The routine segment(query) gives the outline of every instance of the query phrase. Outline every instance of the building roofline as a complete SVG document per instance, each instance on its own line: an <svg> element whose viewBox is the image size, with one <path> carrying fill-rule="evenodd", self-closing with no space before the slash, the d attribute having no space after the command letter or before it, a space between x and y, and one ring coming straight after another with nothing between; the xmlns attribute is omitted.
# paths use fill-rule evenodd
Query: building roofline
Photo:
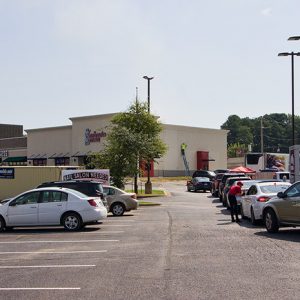
<svg viewBox="0 0 300 300"><path fill-rule="evenodd" d="M49 127L41 128L27 129L23 130L28 133L28 132L32 132L46 130L64 129L71 128L72 130L72 125L66 125L64 126Z"/></svg>
<svg viewBox="0 0 300 300"><path fill-rule="evenodd" d="M72 121L75 120L86 119L91 118L106 117L113 117L115 115L119 113L108 113L106 114L100 114L94 115L84 116L72 117L68 119Z"/></svg>
<svg viewBox="0 0 300 300"><path fill-rule="evenodd" d="M164 126L171 127L183 128L190 129L203 129L213 131L218 131L218 132L222 131L228 133L229 131L230 130L220 129L211 128L199 127L192 126L180 125L176 125L172 124L160 123Z"/></svg>

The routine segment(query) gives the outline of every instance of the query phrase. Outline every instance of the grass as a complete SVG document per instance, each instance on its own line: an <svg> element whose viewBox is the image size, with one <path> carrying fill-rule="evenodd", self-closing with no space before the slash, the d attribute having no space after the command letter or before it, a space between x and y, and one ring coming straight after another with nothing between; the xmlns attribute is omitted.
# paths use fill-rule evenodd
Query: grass
<svg viewBox="0 0 300 300"><path fill-rule="evenodd" d="M152 194L146 194L142 191L141 193L139 190L137 196L148 197L157 196L161 196L165 195L165 192L162 190L152 190ZM131 193L135 192L131 189L127 190L125 191Z"/></svg>

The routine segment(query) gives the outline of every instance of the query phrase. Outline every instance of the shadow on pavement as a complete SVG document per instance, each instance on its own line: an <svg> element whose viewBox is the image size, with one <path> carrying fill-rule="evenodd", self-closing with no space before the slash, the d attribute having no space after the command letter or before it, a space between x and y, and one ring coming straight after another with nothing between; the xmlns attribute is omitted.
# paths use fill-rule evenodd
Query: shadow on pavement
<svg viewBox="0 0 300 300"><path fill-rule="evenodd" d="M300 229L294 229L280 228L278 233L268 233L265 229L265 231L256 232L255 235L256 235L268 238L268 239L272 239L288 241L300 243Z"/></svg>

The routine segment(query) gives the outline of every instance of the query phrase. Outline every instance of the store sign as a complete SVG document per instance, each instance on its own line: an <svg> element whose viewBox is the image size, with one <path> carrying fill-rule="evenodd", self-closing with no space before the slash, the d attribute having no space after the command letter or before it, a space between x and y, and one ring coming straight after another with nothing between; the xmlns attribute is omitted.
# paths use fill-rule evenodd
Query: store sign
<svg viewBox="0 0 300 300"><path fill-rule="evenodd" d="M63 181L74 180L90 180L97 181L103 184L108 185L110 184L110 174L109 169L101 169L81 170L71 170L67 169L69 170L63 170L62 173L62 179Z"/></svg>
<svg viewBox="0 0 300 300"><path fill-rule="evenodd" d="M9 150L0 150L0 157L8 157L9 156L8 151Z"/></svg>
<svg viewBox="0 0 300 300"><path fill-rule="evenodd" d="M90 143L101 142L101 139L107 136L106 132L102 131L101 132L93 131L92 133L91 129L87 128L85 131L85 135L84 139L85 141L85 145L90 145Z"/></svg>
<svg viewBox="0 0 300 300"><path fill-rule="evenodd" d="M14 168L0 168L0 179L14 179Z"/></svg>

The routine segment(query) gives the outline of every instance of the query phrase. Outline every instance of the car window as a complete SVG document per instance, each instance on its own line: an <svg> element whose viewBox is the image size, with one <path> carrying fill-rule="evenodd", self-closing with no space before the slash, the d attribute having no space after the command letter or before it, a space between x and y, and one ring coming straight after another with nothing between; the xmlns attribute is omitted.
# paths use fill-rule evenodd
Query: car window
<svg viewBox="0 0 300 300"><path fill-rule="evenodd" d="M41 191L40 201L41 203L58 202L67 201L68 195L68 194L63 192L57 191L43 191L42 193Z"/></svg>
<svg viewBox="0 0 300 300"><path fill-rule="evenodd" d="M255 195L257 193L257 189L256 186L251 186L249 189L247 194L250 195Z"/></svg>
<svg viewBox="0 0 300 300"><path fill-rule="evenodd" d="M270 193L274 193L283 192L287 189L288 186L286 185L275 184L271 185L261 186L260 188L262 192L262 193L266 193L266 194Z"/></svg>
<svg viewBox="0 0 300 300"><path fill-rule="evenodd" d="M41 192L31 192L22 195L14 200L13 203L17 205L20 205L33 204L38 202L39 194Z"/></svg>
<svg viewBox="0 0 300 300"><path fill-rule="evenodd" d="M287 197L299 197L300 195L300 183L298 183L294 185L289 188L286 193Z"/></svg>

